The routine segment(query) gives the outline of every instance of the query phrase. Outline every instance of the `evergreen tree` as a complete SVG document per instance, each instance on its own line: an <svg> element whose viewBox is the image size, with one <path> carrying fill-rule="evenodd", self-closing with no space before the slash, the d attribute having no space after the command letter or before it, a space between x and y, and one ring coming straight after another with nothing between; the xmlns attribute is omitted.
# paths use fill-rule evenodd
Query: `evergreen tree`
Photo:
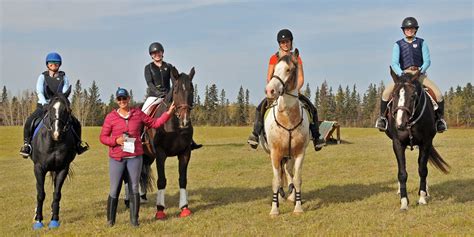
<svg viewBox="0 0 474 237"><path fill-rule="evenodd" d="M247 88L245 91L245 98L244 111L245 125L247 125L251 123L249 113L250 115L249 107L250 103L249 100L250 94L249 96L249 91Z"/></svg>
<svg viewBox="0 0 474 237"><path fill-rule="evenodd" d="M235 116L235 121L238 126L242 126L246 124L245 109L245 97L243 87L242 89L242 85L239 90L238 96L237 99L237 110Z"/></svg>
<svg viewBox="0 0 474 237"><path fill-rule="evenodd" d="M306 85L305 91L304 89L303 95L307 97L309 99L311 99L311 90L308 82Z"/></svg>

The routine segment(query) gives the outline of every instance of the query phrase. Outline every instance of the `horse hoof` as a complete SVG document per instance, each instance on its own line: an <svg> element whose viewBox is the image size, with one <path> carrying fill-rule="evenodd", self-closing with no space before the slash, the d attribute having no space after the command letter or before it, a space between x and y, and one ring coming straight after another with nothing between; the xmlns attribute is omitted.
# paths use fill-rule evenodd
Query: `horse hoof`
<svg viewBox="0 0 474 237"><path fill-rule="evenodd" d="M401 201L401 205L400 209L401 211L405 211L408 210L408 199L406 198L402 198Z"/></svg>
<svg viewBox="0 0 474 237"><path fill-rule="evenodd" d="M279 213L270 213L270 217L273 218L275 218L279 216Z"/></svg>
<svg viewBox="0 0 474 237"><path fill-rule="evenodd" d="M49 229L54 229L59 227L60 225L60 224L59 220L51 220L51 221L48 226Z"/></svg>
<svg viewBox="0 0 474 237"><path fill-rule="evenodd" d="M304 213L303 210L296 210L292 213L295 215L300 215Z"/></svg>
<svg viewBox="0 0 474 237"><path fill-rule="evenodd" d="M166 219L167 216L165 212L163 211L157 211L155 215L155 219L158 220L162 220Z"/></svg>
<svg viewBox="0 0 474 237"><path fill-rule="evenodd" d="M191 215L192 213L190 209L188 208L183 208L180 214L179 215L180 218L187 217Z"/></svg>
<svg viewBox="0 0 474 237"><path fill-rule="evenodd" d="M42 229L44 226L45 225L41 222L37 221L33 224L33 229L36 230Z"/></svg>

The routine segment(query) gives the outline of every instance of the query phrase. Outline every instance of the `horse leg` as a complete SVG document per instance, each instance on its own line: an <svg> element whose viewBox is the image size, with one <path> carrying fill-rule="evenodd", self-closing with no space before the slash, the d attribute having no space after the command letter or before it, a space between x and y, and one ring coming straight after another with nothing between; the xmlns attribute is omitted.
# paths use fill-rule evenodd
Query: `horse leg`
<svg viewBox="0 0 474 237"><path fill-rule="evenodd" d="M407 210L409 201L407 194L406 181L407 183L408 174L406 170L406 166L405 151L406 147L401 144L399 140L393 140L393 149L397 159L398 169L398 179L400 187L400 191L401 205L400 209L403 210Z"/></svg>
<svg viewBox="0 0 474 237"><path fill-rule="evenodd" d="M50 224L47 226L51 229L56 228L60 226L59 219L59 214L61 195L61 190L68 173L69 169L69 167L65 167L65 168L56 173L56 175L54 181L54 186L53 201L51 206L52 210L52 215Z"/></svg>
<svg viewBox="0 0 474 237"><path fill-rule="evenodd" d="M294 175L295 159L288 159L288 160L284 165L284 169L287 177L288 185L288 196L287 200L293 202L295 202L295 198L294 179Z"/></svg>
<svg viewBox="0 0 474 237"><path fill-rule="evenodd" d="M428 197L427 184L428 167L427 169L428 158L431 147L430 145L420 145L419 148L418 168L418 172L420 177L419 197L418 204L422 205L427 204L426 198Z"/></svg>
<svg viewBox="0 0 474 237"><path fill-rule="evenodd" d="M45 197L44 185L46 173L39 165L35 165L34 168L34 173L36 178L37 200L37 205L35 211L35 216L34 218L35 222L33 226L33 229L40 229L44 226L42 222L43 218L43 214L42 210L43 208L43 204Z"/></svg>
<svg viewBox="0 0 474 237"><path fill-rule="evenodd" d="M189 149L183 153L178 155L179 167L179 182L180 192L179 207L181 210L180 217L186 217L192 214L188 207L188 197L186 188L187 186L187 170L191 155L191 150Z"/></svg>
<svg viewBox="0 0 474 237"><path fill-rule="evenodd" d="M272 164L273 170L273 174L272 189L273 193L272 200L272 206L270 214L271 216L275 216L279 215L279 201L278 199L279 189L281 185L281 178L280 176L282 167L280 166L281 156L274 154L277 153L272 151L270 155L271 157Z"/></svg>
<svg viewBox="0 0 474 237"><path fill-rule="evenodd" d="M295 174L294 178L295 194L295 204L294 213L298 214L299 213L303 213L302 204L301 194L302 176L302 168L304 157L304 152L300 153L295 159Z"/></svg>
<svg viewBox="0 0 474 237"><path fill-rule="evenodd" d="M167 182L165 174L165 168L166 154L161 150L157 150L157 153L156 164L158 176L157 181L157 189L158 187L156 203L157 211L155 215L155 218L159 220L165 219L166 215L164 211L165 207L165 190Z"/></svg>

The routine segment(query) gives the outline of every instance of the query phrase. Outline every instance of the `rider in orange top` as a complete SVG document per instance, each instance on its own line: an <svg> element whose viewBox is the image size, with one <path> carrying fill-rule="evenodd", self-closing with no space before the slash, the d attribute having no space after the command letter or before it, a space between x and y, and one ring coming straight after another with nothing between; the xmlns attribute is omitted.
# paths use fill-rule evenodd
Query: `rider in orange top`
<svg viewBox="0 0 474 237"><path fill-rule="evenodd" d="M283 29L278 32L277 36L277 40L279 44L279 51L273 55L270 58L267 76L267 83L272 79L274 71L275 66L281 56L287 55L292 53L293 45L293 36L290 30L286 29ZM310 123L310 130L313 138L313 142L315 150L318 151L325 145L325 139L320 138L318 118L317 111L315 107L308 98L301 94L299 94L299 98L301 102L307 105L309 111L312 115L313 119ZM252 132L247 141L252 148L256 149L258 145L258 137L261 132L263 128L263 118L262 114L264 110L262 110L262 106L266 107L266 98L258 106L256 110L254 128ZM297 74L298 80L298 92L304 84L304 78L303 65L302 61L300 57L298 57L298 70Z"/></svg>

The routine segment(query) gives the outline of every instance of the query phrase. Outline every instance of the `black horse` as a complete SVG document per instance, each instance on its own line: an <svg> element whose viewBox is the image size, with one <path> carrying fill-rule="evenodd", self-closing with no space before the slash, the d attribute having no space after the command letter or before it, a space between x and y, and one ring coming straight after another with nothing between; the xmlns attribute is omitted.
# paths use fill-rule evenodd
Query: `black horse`
<svg viewBox="0 0 474 237"><path fill-rule="evenodd" d="M398 171L399 191L401 199L401 210L407 210L409 201L407 194L406 184L408 176L406 169L406 164L405 151L408 145L413 151L413 145L419 146L418 166L419 165L418 171L420 178L419 194L420 198L418 204L426 204L426 198L429 197L427 180L428 170L427 165L428 161L444 173L448 173L449 166L442 158L433 146L433 139L436 134L434 106L424 88L418 80L420 74L419 70L415 75L405 74L399 77L391 70L391 75L395 83L391 104L388 110L388 128L386 131L387 136L392 139L393 149L397 159L398 167Z"/></svg>
<svg viewBox="0 0 474 237"><path fill-rule="evenodd" d="M54 94L47 107L47 110L38 130L32 141L32 159L34 163L34 173L36 178L37 198L37 202L36 213L34 218L35 222L32 228L37 229L44 227L42 222L43 218L43 204L45 197L44 185L47 172L50 172L54 186L53 200L51 205L52 211L51 221L48 228L55 228L59 227L59 214L62 186L69 173L70 164L74 159L76 155L75 143L77 135L71 127L71 110L68 98L71 91L71 87L64 93L60 93Z"/></svg>
<svg viewBox="0 0 474 237"><path fill-rule="evenodd" d="M157 212L155 218L162 219L166 218L165 210L165 190L167 182L165 174L165 162L167 157L173 156L177 156L179 163L179 177L180 197L179 206L181 209L180 217L190 216L191 212L188 208L187 193L186 189L187 183L187 169L191 156L191 144L193 133L193 127L190 120L190 113L192 108L194 91L192 82L195 72L193 67L188 75L184 73L179 74L174 67L171 72L172 74L172 87L162 103L158 105L154 118L159 117L162 113L166 111L171 101L174 101L176 108L176 113L162 128L156 129L149 129L147 132L150 142L144 146L143 165L140 185L144 187L151 187L152 182L150 182L151 172L151 165L155 159L158 175L157 185L158 189L157 198Z"/></svg>

